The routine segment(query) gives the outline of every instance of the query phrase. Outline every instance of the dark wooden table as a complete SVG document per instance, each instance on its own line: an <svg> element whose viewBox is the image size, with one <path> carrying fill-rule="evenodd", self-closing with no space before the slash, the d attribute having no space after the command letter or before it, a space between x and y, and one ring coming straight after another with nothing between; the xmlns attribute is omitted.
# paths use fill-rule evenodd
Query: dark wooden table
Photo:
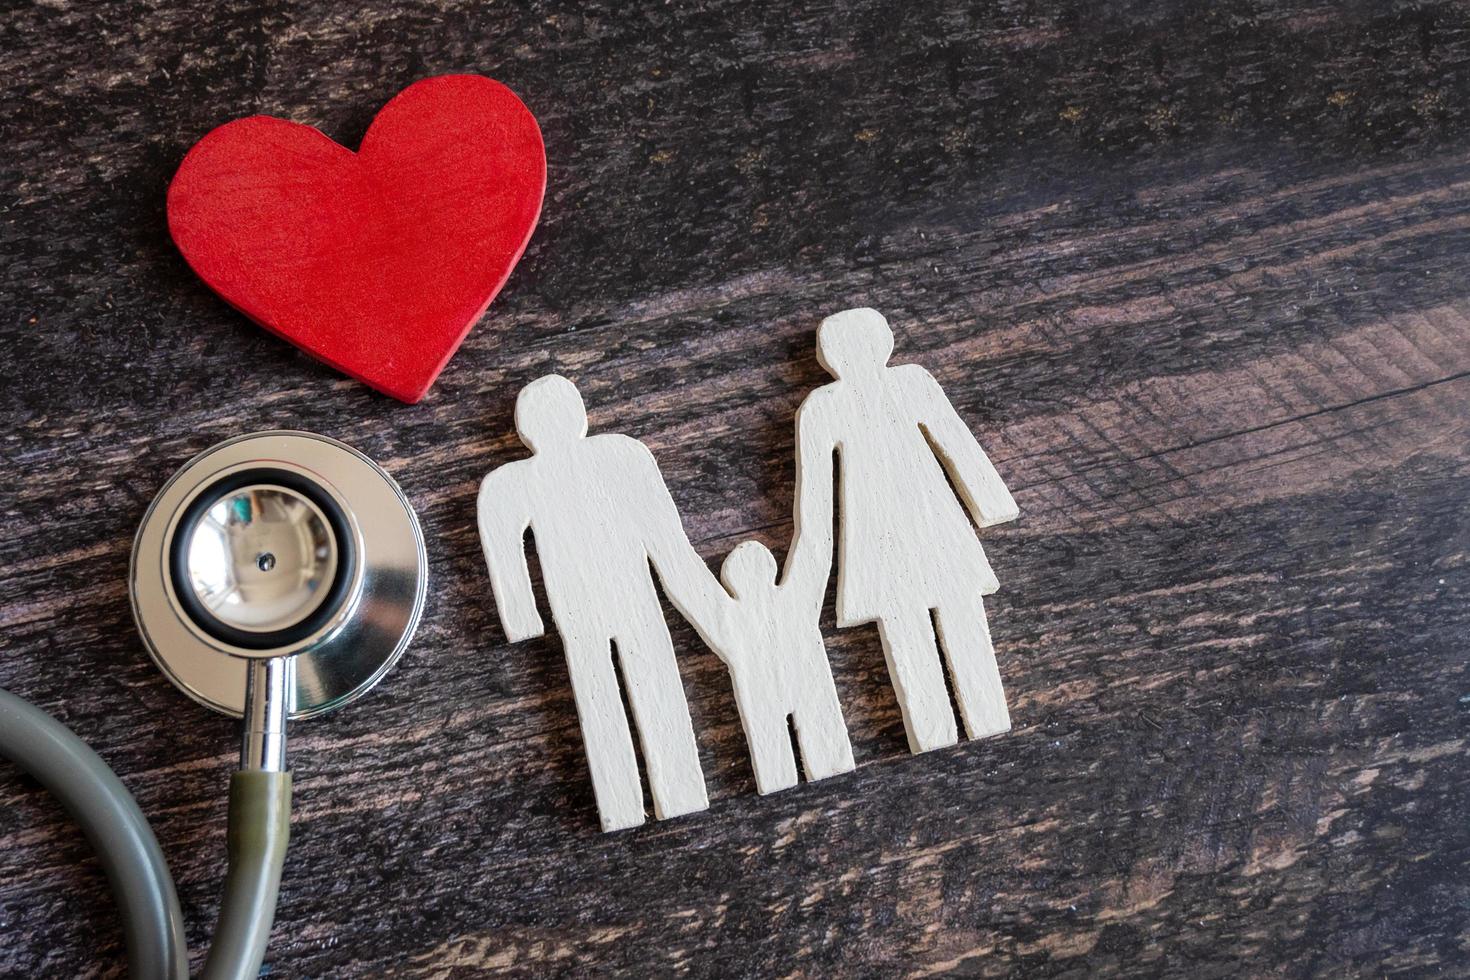
<svg viewBox="0 0 1470 980"><path fill-rule="evenodd" d="M0 19L0 362L0 684L58 714L114 765L151 819L177 878L197 967L216 909L236 723L196 708L154 670L133 631L124 583L132 532L167 473L213 441L261 427L305 427L354 443L398 476L425 522L433 586L422 630L402 664L367 700L291 732L298 804L270 963L273 976L675 973L720 976L954 974L1449 975L1470 973L1470 680L1470 279L1470 10L1463 4L1160 3L774 4L701 0L640 5L230 3L9 5ZM579 382L596 428L638 436L657 454L696 546L712 563L748 536L784 550L790 531L794 407L824 377L813 356L821 316L855 304L882 308L898 332L898 357L933 369L1016 493L1023 518L985 538L1003 587L989 607L1016 728L1009 736L910 757L874 630L825 629L860 768L849 776L757 797L724 670L685 625L674 630L713 805L705 815L600 835L558 641L509 646L495 619L472 518L475 489L486 470L518 455L510 413L519 386L552 370ZM198 283L173 249L163 222L164 187L187 147L218 122L259 111L310 123L354 146L379 105L414 78L451 71L485 72L513 86L541 119L551 167L544 219L512 281L422 405L407 408L342 378L245 322ZM86 841L35 783L0 765L0 975L119 976L124 970L115 910Z"/></svg>

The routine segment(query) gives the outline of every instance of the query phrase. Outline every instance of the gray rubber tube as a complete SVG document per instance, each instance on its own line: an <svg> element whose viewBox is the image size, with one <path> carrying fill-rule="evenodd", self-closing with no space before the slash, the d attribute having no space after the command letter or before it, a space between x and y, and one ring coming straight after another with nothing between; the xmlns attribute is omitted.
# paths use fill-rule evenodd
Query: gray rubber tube
<svg viewBox="0 0 1470 980"><path fill-rule="evenodd" d="M188 980L187 950L180 907L175 888L155 836L130 793L100 757L51 715L0 689L0 753L38 780L76 820L99 857L122 915L130 976L138 980Z"/></svg>
<svg viewBox="0 0 1470 980"><path fill-rule="evenodd" d="M228 869L219 920L202 974L204 980L254 980L258 977L270 934L289 835L291 787L290 772L236 771L231 779L228 818Z"/></svg>

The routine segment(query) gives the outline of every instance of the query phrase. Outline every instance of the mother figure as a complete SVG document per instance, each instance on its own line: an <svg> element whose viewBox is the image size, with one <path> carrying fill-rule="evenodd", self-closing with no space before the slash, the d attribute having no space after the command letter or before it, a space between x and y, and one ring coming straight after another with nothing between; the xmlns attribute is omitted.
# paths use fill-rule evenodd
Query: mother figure
<svg viewBox="0 0 1470 980"><path fill-rule="evenodd" d="M965 510L980 528L1012 520L1019 511L990 461L932 376L918 365L887 366L894 338L885 318L873 309L853 309L825 318L817 334L819 363L837 379L810 394L798 411L795 540L788 561L788 576L806 562L831 566L834 466L840 475L840 540L836 615L839 628L876 621L913 753L956 743L956 724L940 659L941 648L949 666L955 698L968 735L977 738L1009 730L1010 723L981 598L999 586Z"/></svg>

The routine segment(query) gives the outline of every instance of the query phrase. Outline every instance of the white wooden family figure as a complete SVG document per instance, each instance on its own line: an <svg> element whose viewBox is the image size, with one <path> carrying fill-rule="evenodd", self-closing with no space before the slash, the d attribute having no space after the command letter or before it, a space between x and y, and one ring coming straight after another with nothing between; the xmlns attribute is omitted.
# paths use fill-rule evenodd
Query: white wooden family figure
<svg viewBox="0 0 1470 980"><path fill-rule="evenodd" d="M622 435L586 435L588 417L573 383L553 374L524 387L516 405L516 431L533 455L495 469L482 483L478 506L480 531L499 615L512 643L543 634L527 570L524 540L528 527L534 535L553 617L563 642L603 830L643 823L642 794L628 717L623 712L616 659L643 750L656 816L661 819L707 808L707 797L680 675L652 577L656 573L672 603L728 668L760 793L781 790L798 782L792 728L808 780L852 770L852 752L818 623L832 563L834 505L840 520L836 617L839 628L876 622L912 752L954 744L958 735L945 674L946 663L964 728L971 739L1006 731L1010 723L981 597L999 588L974 529L1015 519L1016 504L981 447L927 371L917 365L887 366L894 339L885 319L873 309L852 309L825 319L818 330L818 359L835 380L809 395L798 412L795 529L782 581L770 550L745 541L726 556L718 582L691 544L653 456L640 442Z"/></svg>

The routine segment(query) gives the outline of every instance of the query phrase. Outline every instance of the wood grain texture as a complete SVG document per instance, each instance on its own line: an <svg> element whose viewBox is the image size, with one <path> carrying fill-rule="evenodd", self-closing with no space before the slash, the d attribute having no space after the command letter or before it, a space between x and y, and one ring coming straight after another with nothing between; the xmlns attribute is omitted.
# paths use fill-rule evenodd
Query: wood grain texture
<svg viewBox="0 0 1470 980"><path fill-rule="evenodd" d="M360 446L398 476L423 517L435 586L417 644L370 698L292 732L297 808L271 961L277 976L626 974L765 975L1464 975L1470 950L1466 647L1470 632L1470 286L1470 10L1456 3L1324 6L1286 0L1208 4L807 4L491 5L476 3L81 5L55 1L0 13L0 331L0 684L58 713L117 769L151 819L177 876L197 965L216 906L235 725L192 706L151 667L132 631L124 585L131 533L167 473L210 442L254 428L300 425ZM929 367L1006 479L1024 516L985 541L1006 585L988 604L1014 727L1008 736L909 757L875 633L825 625L858 769L770 797L756 796L724 668L685 627L673 631L712 800L706 815L599 835L564 665L554 639L510 647L494 622L473 519L477 480L518 453L509 421L517 389L553 370L576 376L598 428L632 434L654 451L697 548L708 561L753 535L780 551L791 535L792 412L823 376L811 344L820 315L860 304L884 310L906 358ZM416 78L456 70L500 78L537 108L550 163L543 224L495 307L419 406L405 407L343 379L245 322L197 282L167 241L163 190L187 147L218 122L256 111L293 119L353 144L385 99ZM30 780L0 771L0 974L118 977L122 946L102 877L79 834Z"/></svg>

